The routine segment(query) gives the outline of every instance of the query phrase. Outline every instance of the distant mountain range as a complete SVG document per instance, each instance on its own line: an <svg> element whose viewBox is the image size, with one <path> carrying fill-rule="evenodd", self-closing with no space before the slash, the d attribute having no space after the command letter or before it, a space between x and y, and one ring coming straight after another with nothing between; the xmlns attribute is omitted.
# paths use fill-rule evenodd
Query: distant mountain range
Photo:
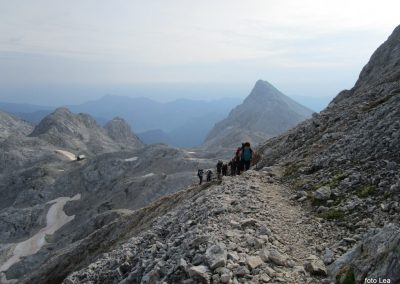
<svg viewBox="0 0 400 284"><path fill-rule="evenodd" d="M118 116L126 120L142 140L145 144L162 143L167 143L175 146L186 147L198 146L203 142L209 129L218 121L225 117L233 107L241 101L236 98L229 98L212 101L189 100L183 99L165 103L157 102L150 99L142 98L133 98L108 95L94 101L90 101L80 105L76 105L68 106L68 109L76 113L87 113L96 119L97 123L103 125L108 121ZM53 111L53 107L25 104L0 103L0 110L4 111L36 124Z"/></svg>

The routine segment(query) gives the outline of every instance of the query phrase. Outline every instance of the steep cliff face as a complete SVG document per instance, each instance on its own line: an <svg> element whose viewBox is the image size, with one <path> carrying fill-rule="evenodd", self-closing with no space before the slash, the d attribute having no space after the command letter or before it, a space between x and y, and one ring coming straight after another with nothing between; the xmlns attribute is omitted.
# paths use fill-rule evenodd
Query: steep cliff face
<svg viewBox="0 0 400 284"><path fill-rule="evenodd" d="M228 147L234 147L245 141L249 141L255 144L282 133L307 118L311 116L312 111L294 101L283 94L268 82L259 80L255 85L249 96L245 99L243 103L232 110L227 118L217 123L207 136L204 145L209 148Z"/></svg>

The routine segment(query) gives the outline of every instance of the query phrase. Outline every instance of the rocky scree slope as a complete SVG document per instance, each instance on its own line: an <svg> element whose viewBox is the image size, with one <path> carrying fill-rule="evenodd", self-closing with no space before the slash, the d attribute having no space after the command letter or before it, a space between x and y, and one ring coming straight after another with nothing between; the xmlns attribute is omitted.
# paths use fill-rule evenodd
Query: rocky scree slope
<svg viewBox="0 0 400 284"><path fill-rule="evenodd" d="M224 178L221 183L210 183L183 191L163 199L148 207L136 212L140 216L144 210L155 218L146 220L147 228L142 230L143 223L125 227L129 232L123 241L111 250L99 255L96 261L69 275L62 283L245 283L321 283L327 272L323 263L316 254L321 254L326 243L323 239L332 240L336 237L343 237L346 232L336 231L328 225L324 226L299 206L290 204L288 197L290 193L280 183L273 171L248 172L241 176ZM162 213L155 216L155 212Z"/></svg>
<svg viewBox="0 0 400 284"><path fill-rule="evenodd" d="M312 111L301 105L283 94L268 82L260 80L258 80L248 97L241 104L231 111L227 118L217 123L207 136L203 146L211 149L221 147L237 147L241 142L248 141L256 144L265 141L265 139L273 137L285 131L311 116Z"/></svg>
<svg viewBox="0 0 400 284"><path fill-rule="evenodd" d="M325 110L278 137L269 140L258 149L263 155L260 167L280 163L285 169L285 178L298 192L292 197L302 202L309 200L321 217L333 220L339 225L346 227L361 235L372 228L379 228L390 222L396 224L400 221L400 65L400 25L392 34L374 53L369 62L363 69L354 87L350 90L341 91ZM362 270L349 264L353 261L348 260L349 270L358 280L367 275L376 275L380 271L385 274L372 259L378 254L371 249L370 254L358 255L370 260L371 266ZM394 259L399 259L399 252L392 252L386 257ZM388 242L387 247L392 247Z"/></svg>
<svg viewBox="0 0 400 284"><path fill-rule="evenodd" d="M25 257L9 268L4 274L5 279L19 279L24 275L29 275L50 258L56 256L100 227L104 226L118 217L124 215L126 209L138 209L164 195L169 194L188 186L197 180L194 173L198 166L206 168L211 166L208 161L195 158L192 153L163 145L144 146L140 143L135 143L135 137L123 120L115 119L106 126L107 132L96 125L91 130L89 142L96 137L96 144L108 153L100 154L96 152L83 161L73 161L59 153L60 149L71 152L69 137L71 131L83 131L92 124L82 124L81 120L82 115L75 115L64 109L55 112L47 128L42 125L35 130L43 129L37 136L9 135L5 140L0 142L0 192L2 197L0 201L0 264L5 263L11 256L16 244L25 241L46 226L46 216L51 205L46 202L62 197L81 196L80 200L67 203L64 210L67 215L76 217L52 235L47 236L45 245L38 253ZM76 141L80 149L98 149L92 144L86 144L87 140L79 140L79 134ZM54 132L58 138L53 141L48 133L53 133L54 129L62 129ZM72 125L66 120L68 116L72 116ZM66 144L57 145L58 141L66 141ZM113 147L108 147L109 140L113 143ZM92 121L88 116L88 122ZM106 141L100 140L105 137Z"/></svg>

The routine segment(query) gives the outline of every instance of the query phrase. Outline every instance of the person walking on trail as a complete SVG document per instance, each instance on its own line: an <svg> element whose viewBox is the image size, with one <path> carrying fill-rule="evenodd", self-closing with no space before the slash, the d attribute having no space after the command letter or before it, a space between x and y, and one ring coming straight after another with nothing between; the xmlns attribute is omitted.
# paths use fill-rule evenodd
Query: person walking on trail
<svg viewBox="0 0 400 284"><path fill-rule="evenodd" d="M244 144L246 143L242 143L242 146L237 148L235 155L236 165L237 171L237 175L241 175L239 174L244 170L244 166L242 158L243 148L244 150Z"/></svg>
<svg viewBox="0 0 400 284"><path fill-rule="evenodd" d="M243 151L242 153L242 157L241 157L243 162L244 168L245 171L249 170L252 158L253 158L253 151L250 146L250 143L248 142L247 141L244 145Z"/></svg>
<svg viewBox="0 0 400 284"><path fill-rule="evenodd" d="M229 165L230 169L230 172L231 176L235 176L236 174L237 169L236 168L236 162L235 158L236 157L232 158L228 165Z"/></svg>
<svg viewBox="0 0 400 284"><path fill-rule="evenodd" d="M206 181L209 182L211 181L212 175L212 171L211 170L207 170L206 175Z"/></svg>
<svg viewBox="0 0 400 284"><path fill-rule="evenodd" d="M197 177L198 175L200 182L199 180L199 185L201 185L203 180L203 176L204 172L203 169L198 169Z"/></svg>
<svg viewBox="0 0 400 284"><path fill-rule="evenodd" d="M228 168L228 166L225 162L222 166L222 176L227 176Z"/></svg>
<svg viewBox="0 0 400 284"><path fill-rule="evenodd" d="M219 160L216 166L217 170L217 178L219 179L221 178L221 174L223 162L220 160Z"/></svg>

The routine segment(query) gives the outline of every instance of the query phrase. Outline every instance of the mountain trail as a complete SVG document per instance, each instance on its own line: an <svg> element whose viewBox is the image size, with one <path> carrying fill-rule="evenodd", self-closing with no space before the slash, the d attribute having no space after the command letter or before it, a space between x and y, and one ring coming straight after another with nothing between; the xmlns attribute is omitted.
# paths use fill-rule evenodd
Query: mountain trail
<svg viewBox="0 0 400 284"><path fill-rule="evenodd" d="M321 221L298 204L290 201L291 191L279 182L279 168L270 168L259 172L249 171L235 177L224 177L220 183L211 183L198 188L198 192L176 204L167 213L156 218L149 229L141 232L114 250L109 252L88 267L70 275L64 283L83 283L87 281L133 283L272 283L280 282L287 283L321 283L327 272L325 267L318 256L328 244L327 240L335 240L333 230L322 229ZM173 199L187 194L183 191L169 198Z"/></svg>

